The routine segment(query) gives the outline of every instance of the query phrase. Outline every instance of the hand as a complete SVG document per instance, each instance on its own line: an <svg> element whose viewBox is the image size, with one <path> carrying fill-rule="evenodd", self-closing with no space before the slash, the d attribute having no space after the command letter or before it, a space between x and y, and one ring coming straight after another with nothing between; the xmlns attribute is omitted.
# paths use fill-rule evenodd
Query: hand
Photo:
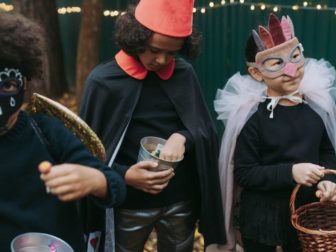
<svg viewBox="0 0 336 252"><path fill-rule="evenodd" d="M128 169L125 175L126 184L143 191L149 193L153 194L157 194L161 192L168 184L170 180L174 175L173 169L166 170L157 172L148 170L148 169L152 169L157 167L157 163L153 161L142 161L135 164Z"/></svg>
<svg viewBox="0 0 336 252"><path fill-rule="evenodd" d="M294 179L296 183L305 185L310 187L311 186L316 183L322 178L323 178L324 174L323 170L325 170L325 168L311 163L301 163L293 165L292 170L293 179Z"/></svg>
<svg viewBox="0 0 336 252"><path fill-rule="evenodd" d="M168 139L165 144L162 148L160 152L160 158L164 160L171 161L179 160L184 155L185 149L186 138L182 135L178 133L173 133Z"/></svg>
<svg viewBox="0 0 336 252"><path fill-rule="evenodd" d="M91 194L97 197L102 198L106 197L107 193L107 182L105 177L103 173L97 169L80 165L74 164L63 164L54 166L46 173L42 172L40 177L44 182L50 193L55 195L62 201L70 201L79 199L89 194ZM41 171L40 165L39 167L40 171Z"/></svg>
<svg viewBox="0 0 336 252"><path fill-rule="evenodd" d="M319 182L317 186L318 190L317 192L320 191L320 197L319 197L321 202L324 201L336 201L336 184L330 181L328 181L324 180L324 181Z"/></svg>

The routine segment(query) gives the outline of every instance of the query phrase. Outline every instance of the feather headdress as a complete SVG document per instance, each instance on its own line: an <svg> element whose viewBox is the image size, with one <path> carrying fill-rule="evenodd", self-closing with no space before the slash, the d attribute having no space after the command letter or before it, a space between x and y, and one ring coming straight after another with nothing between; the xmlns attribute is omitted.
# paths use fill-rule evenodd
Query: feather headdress
<svg viewBox="0 0 336 252"><path fill-rule="evenodd" d="M283 43L295 37L294 29L293 24L289 16L283 16L280 22L277 16L271 13L269 17L268 24L268 29L262 26L258 26L258 32L254 30L252 32L253 37L259 51L266 50Z"/></svg>

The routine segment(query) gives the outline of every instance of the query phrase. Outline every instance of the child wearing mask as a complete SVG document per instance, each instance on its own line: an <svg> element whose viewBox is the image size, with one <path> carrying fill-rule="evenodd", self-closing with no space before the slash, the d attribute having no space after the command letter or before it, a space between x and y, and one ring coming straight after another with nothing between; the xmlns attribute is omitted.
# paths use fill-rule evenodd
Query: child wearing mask
<svg viewBox="0 0 336 252"><path fill-rule="evenodd" d="M23 233L30 232L38 232L50 234L60 238L66 242L76 251L87 251L84 239L84 226L78 213L77 202L81 199L87 198L101 208L110 207L121 204L126 194L125 185L120 175L103 164L89 153L88 149L58 120L43 114L35 114L31 116L19 108L23 103L26 86L30 85L33 78L37 78L41 75L43 42L40 28L34 23L20 15L0 12L0 160L0 217L1 221L0 230L0 251L10 251L10 243L13 238ZM88 233L86 238L91 239Z"/></svg>
<svg viewBox="0 0 336 252"><path fill-rule="evenodd" d="M269 17L268 29L262 26L253 31L246 44L246 58L249 76L237 74L231 77L223 90L219 90L215 102L215 108L226 127L222 142L220 157L220 175L223 198L223 206L226 210L225 217L228 242L223 249L234 252L235 242L235 234L233 209L239 201L238 224L245 252L255 251L274 252L277 245L281 245L284 251L301 251L295 231L290 222L289 199L292 191L296 184L304 185L299 200L299 204L316 200L314 193L317 189L322 192L321 201L336 200L336 191L335 176L326 171L335 168L336 127L335 100L331 92L335 79L335 69L325 60L305 59L302 46L295 34L292 22L289 17L282 17L281 22L273 13Z"/></svg>

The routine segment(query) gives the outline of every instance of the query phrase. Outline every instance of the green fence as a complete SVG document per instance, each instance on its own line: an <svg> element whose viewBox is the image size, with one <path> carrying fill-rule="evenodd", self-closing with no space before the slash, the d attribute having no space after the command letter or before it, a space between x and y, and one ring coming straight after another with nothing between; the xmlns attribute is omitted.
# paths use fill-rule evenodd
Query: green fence
<svg viewBox="0 0 336 252"><path fill-rule="evenodd" d="M213 110L213 101L217 89L223 87L229 77L237 71L245 73L246 69L243 56L245 42L252 28L259 24L266 24L269 13L277 6L278 10L277 15L290 15L294 23L296 34L304 46L306 57L325 58L336 66L336 15L335 10L329 10L325 8L335 8L336 0L303 1L269 0L264 1L266 9L262 10L260 1L244 0L226 0L223 6L224 0L196 0L195 5L197 9L194 15L194 23L196 27L203 35L203 47L201 56L193 63L198 74L205 97L214 120L217 116ZM67 78L69 83L74 83L76 50L80 19L80 13L59 15ZM102 61L112 57L117 50L113 40L113 28L115 17L104 17L103 28L103 35L100 53ZM104 0L104 10L125 10L129 3L136 3L136 0ZM82 0L56 0L59 7L76 6L81 6ZM219 130L223 129L221 123L217 122ZM297 4L297 11L291 8ZM252 3L256 9L251 10ZM212 1L214 7L210 7ZM305 1L308 5L304 6Z"/></svg>
<svg viewBox="0 0 336 252"><path fill-rule="evenodd" d="M203 52L200 58L194 63L203 88L209 107L215 119L216 115L213 109L213 101L217 89L223 87L230 76L239 71L246 74L246 68L244 58L244 48L247 37L250 35L251 29L255 28L258 24L266 24L268 19L269 13L274 10L271 8L261 10L259 6L255 6L255 10L251 11L251 5L236 5L223 7L214 9L207 9L205 13L195 12L195 24L203 33L204 41ZM331 3L336 4L336 1L309 1L311 5L315 9L300 9L295 11L291 9L281 9L277 15L290 15L294 23L296 35L300 40L304 47L304 52L306 57L323 58L329 60L332 64L336 66L336 16L334 12L330 11L319 10L314 7L319 3L322 5L332 6ZM272 4L279 4L292 6L296 4L303 8L303 1L282 1L263 1ZM200 5L206 6L208 1L199 1ZM221 132L222 130L222 124L217 124ZM245 1L246 4L253 1Z"/></svg>

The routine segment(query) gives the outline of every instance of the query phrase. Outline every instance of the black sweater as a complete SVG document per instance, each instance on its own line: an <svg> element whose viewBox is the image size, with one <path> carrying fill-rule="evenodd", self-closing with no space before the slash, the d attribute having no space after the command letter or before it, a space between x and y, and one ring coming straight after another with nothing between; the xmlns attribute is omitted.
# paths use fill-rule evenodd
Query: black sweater
<svg viewBox="0 0 336 252"><path fill-rule="evenodd" d="M149 194L130 186L127 187L127 197L122 207L132 209L156 208L166 206L181 201L190 199L191 189L191 185L187 182L194 165L190 157L190 153L192 148L192 138L180 120L174 106L165 93L160 84L163 81L153 72L149 72L144 82L140 97L123 142L119 151L114 165L123 176L130 165L136 164L140 145L140 139L146 136L154 136L166 139L173 133L178 132L184 135L187 140L187 146L183 161L178 166L175 171L175 175L164 190L157 195Z"/></svg>
<svg viewBox="0 0 336 252"><path fill-rule="evenodd" d="M290 243L293 235L289 217L289 198L295 183L292 177L292 166L296 163L309 163L318 164L330 168L336 168L335 152L328 137L323 121L306 103L294 106L284 106L278 105L274 111L274 119L269 118L270 112L266 107L269 101L267 100L260 104L256 113L252 115L243 128L237 140L234 161L234 171L235 179L242 188L240 211L240 224L243 235L254 240L272 245ZM310 190L303 189L301 201L306 200L306 196ZM324 178L333 179L331 175Z"/></svg>
<svg viewBox="0 0 336 252"><path fill-rule="evenodd" d="M37 166L41 161L48 160L53 163L76 163L94 167L100 169L107 176L109 197L106 201L95 199L98 205L109 207L121 203L125 195L125 187L122 178L115 172L102 164L96 159L91 156L87 150L71 132L64 128L58 120L42 115L33 116L50 145L47 149L31 126L29 118L26 113L21 112L15 125L9 132L0 137L0 155L1 159L0 168L0 218L1 222L0 229L0 251L10 251L10 241L19 234L27 232L42 232L54 235L68 242L76 252L83 251L83 236L75 202L63 203L54 196L46 193L45 185L41 180Z"/></svg>

